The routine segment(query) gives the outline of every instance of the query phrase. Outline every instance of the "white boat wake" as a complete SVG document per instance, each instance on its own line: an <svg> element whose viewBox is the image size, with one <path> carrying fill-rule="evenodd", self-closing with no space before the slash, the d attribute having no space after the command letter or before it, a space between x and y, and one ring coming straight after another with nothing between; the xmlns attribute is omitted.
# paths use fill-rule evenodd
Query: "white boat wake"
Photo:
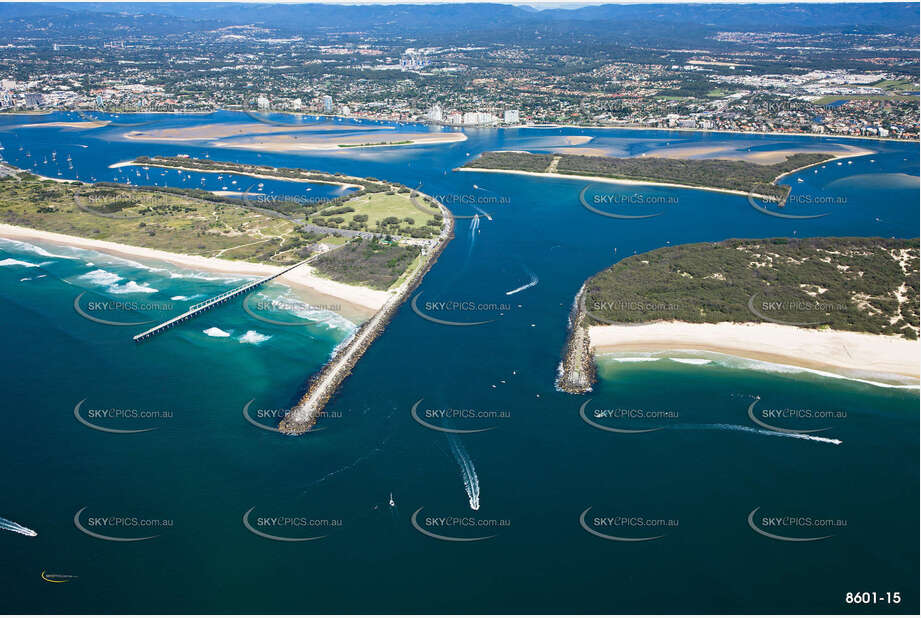
<svg viewBox="0 0 921 618"><path fill-rule="evenodd" d="M776 437L782 437L814 441L837 445L843 444L841 440L837 439L799 433L771 431L764 429L739 425L729 424L686 424L673 426L674 429L701 429L705 430L710 429L717 430L740 431Z"/></svg>
<svg viewBox="0 0 921 618"><path fill-rule="evenodd" d="M537 285L539 281L537 275L525 267L525 269L531 279L528 283L505 293L508 296L516 294L524 290Z"/></svg>
<svg viewBox="0 0 921 618"><path fill-rule="evenodd" d="M32 537L38 536L36 532L17 523L0 517L0 529Z"/></svg>
<svg viewBox="0 0 921 618"><path fill-rule="evenodd" d="M474 215L474 216L470 223L469 230L470 242L468 250L467 257L465 264L465 269L469 262L475 245L480 223L479 219L479 215Z"/></svg>
<svg viewBox="0 0 921 618"><path fill-rule="evenodd" d="M480 508L480 492L478 479L474 465L459 439L454 435L449 435L448 438L451 446L452 452L459 466L471 509L475 511Z"/></svg>

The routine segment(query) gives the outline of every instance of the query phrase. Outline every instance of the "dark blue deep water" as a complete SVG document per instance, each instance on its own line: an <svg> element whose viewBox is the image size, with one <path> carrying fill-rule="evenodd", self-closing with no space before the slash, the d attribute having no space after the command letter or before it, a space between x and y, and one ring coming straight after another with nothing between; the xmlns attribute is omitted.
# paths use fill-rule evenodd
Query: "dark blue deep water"
<svg viewBox="0 0 921 618"><path fill-rule="evenodd" d="M0 529L0 609L13 613L318 612L832 613L918 611L919 391L727 359L600 363L600 382L588 397L553 390L572 299L584 279L625 256L670 244L774 236L918 236L918 145L824 138L566 129L469 130L465 142L431 146L358 149L297 155L218 148L205 142L149 143L124 139L125 128L21 128L22 123L80 119L74 115L4 117L0 130L4 160L47 176L245 191L253 179L108 167L141 155L176 154L387 178L438 196L460 216L486 211L492 219L459 219L455 237L419 288L419 302L464 301L496 307L438 316L457 321L494 320L481 326L450 327L423 320L405 305L331 401L319 431L294 439L256 427L243 417L248 401L251 418L272 426L354 324L325 311L301 313L308 325L290 328L253 319L235 302L136 347L130 339L138 328L98 325L73 310L75 295L175 304L177 309L240 280L39 243L0 242L0 327L3 410L0 456L0 516L38 532L35 538ZM609 185L592 189L671 198L662 217L629 221L597 216L579 205L583 181L451 171L483 150L550 152L571 147L565 136L598 135L589 146L625 156L666 147L718 146L757 151L853 145L876 153L796 174L793 194L846 197L820 219L790 221L761 214L742 196L682 189ZM842 444L759 433L746 412L757 395L764 406L845 412L821 434ZM664 430L639 434L611 433L587 425L578 410L590 396L590 408L671 411ZM429 421L445 427L492 430L451 436L417 424L410 411L420 399L418 410L454 409L492 417ZM154 431L124 435L95 431L75 420L75 405L86 418L94 409L169 413L157 418L95 418L98 425ZM154 116L148 128L253 120L226 112L203 116ZM264 180L263 194L305 195L305 185ZM829 538L804 543L779 540L755 533L746 520L755 508L754 524L779 536ZM847 593L881 594L877 605L847 605ZM243 525L244 512L252 528L267 534L316 540L282 543L256 535ZM472 511L464 482L478 485L480 508ZM133 542L106 541L80 532L82 528L106 536L150 539ZM43 581L41 573L78 576L58 585ZM483 541L450 542L419 532L411 520L428 533ZM263 295L292 298L291 291L274 284ZM607 536L653 540L617 541L591 534L580 523ZM884 604L886 592L900 592L900 605ZM138 321L164 316L152 310L137 312Z"/></svg>

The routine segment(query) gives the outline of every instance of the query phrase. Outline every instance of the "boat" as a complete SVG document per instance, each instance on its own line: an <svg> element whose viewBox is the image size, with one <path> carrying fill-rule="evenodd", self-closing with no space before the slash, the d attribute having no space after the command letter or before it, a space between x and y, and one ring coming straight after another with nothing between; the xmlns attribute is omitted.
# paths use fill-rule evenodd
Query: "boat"
<svg viewBox="0 0 921 618"><path fill-rule="evenodd" d="M392 508L393 507L395 506L395 502L391 491L389 499L389 504Z"/></svg>

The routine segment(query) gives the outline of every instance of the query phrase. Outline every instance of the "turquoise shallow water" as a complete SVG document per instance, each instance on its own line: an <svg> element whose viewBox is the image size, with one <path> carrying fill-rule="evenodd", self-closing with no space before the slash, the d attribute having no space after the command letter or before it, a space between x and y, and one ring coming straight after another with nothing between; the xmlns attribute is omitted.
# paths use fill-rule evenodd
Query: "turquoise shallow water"
<svg viewBox="0 0 921 618"><path fill-rule="evenodd" d="M439 196L459 214L488 211L493 220L459 221L456 236L419 288L419 302L463 301L507 306L477 311L433 311L441 319L494 322L460 329L424 321L405 305L333 399L319 432L290 439L252 425L242 413L271 426L353 325L313 307L265 314L311 324L292 328L254 319L237 303L225 306L138 347L130 341L137 327L98 325L74 312L74 297L85 292L82 302L130 300L153 307L98 313L116 322L154 319L241 281L58 247L0 242L0 311L4 413L0 516L36 530L36 538L0 530L2 607L17 612L801 612L918 611L918 393L744 363L601 362L600 382L589 397L572 397L552 389L571 301L583 279L621 257L665 245L737 237L841 235L918 236L918 152L911 144L831 139L879 151L792 181L794 193L848 198L823 219L792 221L762 215L739 196L680 189L621 187L623 193L676 198L662 217L628 222L596 216L577 202L584 182L450 171L483 149L558 149L566 136L594 133L575 129L472 130L467 141L450 145L294 155L222 150L203 144L148 144L123 140L117 127L92 130L13 128L24 120L7 117L0 133L4 159L55 178L138 179L138 170L108 166L144 154L183 154L389 178ZM822 139L631 131L596 131L606 149L629 154L669 146L737 142L741 148L819 147ZM785 419L791 429L829 428L815 435L841 440L841 445L758 433L747 412L756 395L758 407L836 412L819 426ZM157 418L92 418L99 426L157 430L125 435L94 431L74 419L74 407L85 417L109 409L170 413ZM900 606L847 606L846 592L901 592ZM417 400L419 418L459 429L493 428L454 439L418 424L410 413ZM165 126L242 120L238 114L158 119ZM753 522L768 532L791 537L833 536L814 542L784 542L755 533L746 519L758 507ZM587 399L588 419L619 428L661 430L638 435L601 431L579 417ZM108 542L80 532L73 517L85 507L77 521L90 532L129 538L159 535L141 542ZM305 186L264 181L265 194L305 194ZM669 412L657 419L604 418L605 411ZM202 175L169 174L160 178L174 186L201 186ZM249 523L261 533L315 540L283 543L252 534L242 522L250 508ZM434 419L440 409L473 411L491 418ZM588 528L611 536L660 539L639 542L602 539L580 526L581 513ZM65 585L42 582L41 572L79 576ZM471 464L479 487L480 510L470 510ZM286 288L272 285L263 298L294 302ZM483 541L451 542L430 537L412 526L414 521L427 532ZM772 517L797 518L793 525L771 526ZM802 517L833 520L834 525L807 524ZM535 278L538 284L507 296Z"/></svg>

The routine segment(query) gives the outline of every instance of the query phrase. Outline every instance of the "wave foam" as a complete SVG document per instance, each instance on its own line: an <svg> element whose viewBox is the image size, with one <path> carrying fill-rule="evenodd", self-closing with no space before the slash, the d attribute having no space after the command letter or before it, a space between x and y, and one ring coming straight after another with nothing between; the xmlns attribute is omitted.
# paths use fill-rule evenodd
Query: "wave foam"
<svg viewBox="0 0 921 618"><path fill-rule="evenodd" d="M123 284L119 284L124 278L112 272L101 269L96 269L78 277L100 287L105 287L107 292L113 294L146 293L156 293L158 290L146 284L141 284L133 280Z"/></svg>
<svg viewBox="0 0 921 618"><path fill-rule="evenodd" d="M269 340L271 336L260 333L256 331L252 330L248 331L238 339L239 342L244 343L248 343L257 345Z"/></svg>
<svg viewBox="0 0 921 618"><path fill-rule="evenodd" d="M79 259L78 257L52 253L39 246L26 242L12 239L0 238L0 242L12 244L16 250L27 252L46 257L73 260Z"/></svg>
<svg viewBox="0 0 921 618"><path fill-rule="evenodd" d="M212 327L201 331L205 334L210 337L216 337L223 338L230 337L231 334L216 327Z"/></svg>
<svg viewBox="0 0 921 618"><path fill-rule="evenodd" d="M20 266L28 268L33 268L40 267L46 263L36 264L31 262L10 258L6 258L8 259L0 260L0 266Z"/></svg>

